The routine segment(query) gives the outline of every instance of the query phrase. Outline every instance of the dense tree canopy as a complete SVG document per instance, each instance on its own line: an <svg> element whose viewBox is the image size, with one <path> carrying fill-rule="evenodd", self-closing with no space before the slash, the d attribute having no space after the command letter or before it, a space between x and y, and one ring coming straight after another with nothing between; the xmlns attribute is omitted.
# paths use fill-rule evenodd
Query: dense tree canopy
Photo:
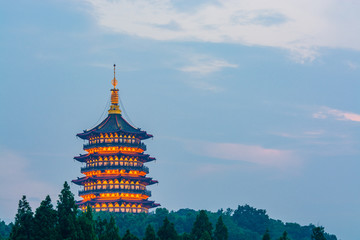
<svg viewBox="0 0 360 240"><path fill-rule="evenodd" d="M139 239L148 240L243 240L268 240L272 239L289 240L337 240L336 236L325 232L323 227L315 227L314 225L302 226L296 223L287 223L269 218L265 210L257 209L247 205L238 207L235 211L231 209L209 212L204 210L198 211L190 209L182 209L170 212L164 208L157 208L154 213L145 214L94 212L89 208L83 213L76 206L74 196L71 192L69 185L65 182L64 187L59 196L55 210L48 195L36 210L34 215L24 195L20 201L14 224L6 224L0 220L0 240L8 238L12 240L59 239L78 240L82 239L97 240L135 240Z"/></svg>
<svg viewBox="0 0 360 240"><path fill-rule="evenodd" d="M58 238L56 230L57 218L57 214L56 210L53 209L53 205L52 205L50 196L48 195L41 203L39 207L36 209L33 224L33 231L34 239L39 240L51 240L56 239Z"/></svg>
<svg viewBox="0 0 360 240"><path fill-rule="evenodd" d="M33 213L31 208L26 198L26 196L23 196L18 205L18 209L17 213L15 217L15 222L10 235L10 239L13 240L21 240L23 239L30 240L34 239L33 232Z"/></svg>

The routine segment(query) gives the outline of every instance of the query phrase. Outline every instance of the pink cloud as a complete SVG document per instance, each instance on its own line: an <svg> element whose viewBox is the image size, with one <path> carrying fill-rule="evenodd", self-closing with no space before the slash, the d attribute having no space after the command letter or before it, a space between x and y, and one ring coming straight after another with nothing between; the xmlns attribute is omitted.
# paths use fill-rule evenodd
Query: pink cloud
<svg viewBox="0 0 360 240"><path fill-rule="evenodd" d="M281 150L277 149L265 148L255 145L249 145L234 143L223 143L203 142L199 142L187 144L187 149L192 152L199 155L211 157L221 159L237 161L243 161L265 166L280 168L284 168L296 166L300 164L299 158L295 156L294 152L289 150Z"/></svg>
<svg viewBox="0 0 360 240"><path fill-rule="evenodd" d="M313 117L319 119L325 119L329 117L335 117L337 120L350 121L360 122L360 114L358 114L350 112L346 112L336 109L334 109L326 107L322 107L322 110L319 111L315 113L313 113Z"/></svg>

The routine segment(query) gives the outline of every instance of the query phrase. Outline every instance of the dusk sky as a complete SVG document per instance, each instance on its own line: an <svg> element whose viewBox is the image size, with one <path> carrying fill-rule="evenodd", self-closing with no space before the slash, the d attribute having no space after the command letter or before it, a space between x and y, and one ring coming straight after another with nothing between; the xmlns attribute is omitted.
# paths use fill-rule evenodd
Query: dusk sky
<svg viewBox="0 0 360 240"><path fill-rule="evenodd" d="M19 199L26 194L34 211L47 194L51 195L54 205L64 182L81 177L80 164L72 159L82 152L83 141L74 135L94 126L106 117L109 104L113 66L116 62L116 74L124 118L136 126L155 136L146 141L148 153L158 160L148 163L150 175L160 183L149 188L152 192L152 199L171 211L183 208L215 210L246 204L266 210L270 217L284 221L325 226L326 231L344 240L360 239L360 227L360 1L324 0L200 0L196 1L166 0L18 0L14 1L0 1L0 172L0 219L10 222L14 219ZM78 185L71 184L72 191L77 197Z"/></svg>

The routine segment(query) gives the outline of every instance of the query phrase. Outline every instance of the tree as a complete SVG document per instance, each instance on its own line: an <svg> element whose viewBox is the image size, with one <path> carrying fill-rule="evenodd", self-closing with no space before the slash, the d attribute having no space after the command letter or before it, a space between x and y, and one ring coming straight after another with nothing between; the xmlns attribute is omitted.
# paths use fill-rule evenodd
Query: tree
<svg viewBox="0 0 360 240"><path fill-rule="evenodd" d="M106 240L105 236L106 232L106 228L108 223L106 219L99 219L95 221L95 229L96 235L97 235L99 240Z"/></svg>
<svg viewBox="0 0 360 240"><path fill-rule="evenodd" d="M50 196L48 194L45 199L41 202L39 207L36 210L33 225L34 223L34 239L39 240L49 240L56 239L56 233L57 215L56 210L53 209L53 205L52 205Z"/></svg>
<svg viewBox="0 0 360 240"><path fill-rule="evenodd" d="M157 233L160 240L176 240L178 239L178 235L176 231L173 223L170 223L167 217L165 217L164 221L163 219L163 224L159 229Z"/></svg>
<svg viewBox="0 0 360 240"><path fill-rule="evenodd" d="M269 230L267 229L262 238L262 240L271 240L269 232Z"/></svg>
<svg viewBox="0 0 360 240"><path fill-rule="evenodd" d="M17 213L15 217L15 221L14 225L10 234L10 239L13 240L30 240L34 239L33 236L33 213L25 195L23 195L21 200L19 201Z"/></svg>
<svg viewBox="0 0 360 240"><path fill-rule="evenodd" d="M269 220L269 218L265 210L258 209L248 206L250 205L245 205L243 206L238 206L238 207L234 212L233 216L232 216L234 220L238 225L238 226L249 229L256 232L260 234L263 234L266 230L268 226Z"/></svg>
<svg viewBox="0 0 360 240"><path fill-rule="evenodd" d="M205 231L205 233L204 231L200 239L201 240L212 240L211 235L210 236L209 232Z"/></svg>
<svg viewBox="0 0 360 240"><path fill-rule="evenodd" d="M2 240L9 239L7 238L11 235L10 234L12 227L12 223L11 223L8 225L3 221L0 218L0 239L4 239Z"/></svg>
<svg viewBox="0 0 360 240"><path fill-rule="evenodd" d="M315 227L312 229L312 233L311 238L313 240L326 240L326 239L324 235L324 227Z"/></svg>
<svg viewBox="0 0 360 240"><path fill-rule="evenodd" d="M214 233L214 239L217 240L227 240L228 238L228 230L224 223L223 222L222 217L221 215L218 219Z"/></svg>
<svg viewBox="0 0 360 240"><path fill-rule="evenodd" d="M125 234L122 239L123 240L139 240L139 238L138 238L134 235L130 233L129 229L128 228Z"/></svg>
<svg viewBox="0 0 360 240"><path fill-rule="evenodd" d="M121 240L121 238L119 234L119 229L115 222L115 220L113 216L111 216L110 220L106 225L104 237L104 239L113 240ZM136 239L138 239L134 236L136 238L129 238L129 240Z"/></svg>
<svg viewBox="0 0 360 240"><path fill-rule="evenodd" d="M200 211L193 225L193 227L191 233L193 239L198 240L202 237L205 232L207 232L211 237L212 229L212 225L210 222L205 210L200 210Z"/></svg>
<svg viewBox="0 0 360 240"><path fill-rule="evenodd" d="M57 202L58 223L57 227L57 231L60 239L64 239L75 240L80 239L80 230L79 226L77 222L77 207L75 203L74 196L70 190L70 187L66 181L63 186L64 186L59 196L59 200Z"/></svg>
<svg viewBox="0 0 360 240"><path fill-rule="evenodd" d="M81 214L78 219L78 223L81 230L81 239L93 240L97 240L97 237L95 231L95 223L93 219L92 210L90 206L88 206L86 211Z"/></svg>
<svg viewBox="0 0 360 240"><path fill-rule="evenodd" d="M145 236L143 240L156 240L156 236L155 231L151 224L148 224L145 232Z"/></svg>
<svg viewBox="0 0 360 240"><path fill-rule="evenodd" d="M287 232L285 231L284 230L283 235L278 239L281 240L290 240L287 236Z"/></svg>

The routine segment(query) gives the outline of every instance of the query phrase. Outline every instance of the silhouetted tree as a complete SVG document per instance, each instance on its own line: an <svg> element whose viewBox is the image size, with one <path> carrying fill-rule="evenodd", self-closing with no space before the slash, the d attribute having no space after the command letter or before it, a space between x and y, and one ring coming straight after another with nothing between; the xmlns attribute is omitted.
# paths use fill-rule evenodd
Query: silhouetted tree
<svg viewBox="0 0 360 240"><path fill-rule="evenodd" d="M130 233L129 229L128 229L122 239L123 240L139 240L139 238L138 238L134 235Z"/></svg>
<svg viewBox="0 0 360 240"><path fill-rule="evenodd" d="M179 239L184 240L192 240L191 235L185 232L185 233L182 234L180 238L179 236Z"/></svg>
<svg viewBox="0 0 360 240"><path fill-rule="evenodd" d="M205 231L205 233L204 231L200 239L201 240L212 240L211 235L210 236L209 232Z"/></svg>
<svg viewBox="0 0 360 240"><path fill-rule="evenodd" d="M15 221L14 225L10 234L10 239L13 240L30 240L34 239L33 236L33 213L25 195L23 195L22 199L19 201L17 213L15 217Z"/></svg>
<svg viewBox="0 0 360 240"><path fill-rule="evenodd" d="M98 237L99 240L106 240L106 228L108 224L107 220L105 219L99 219L95 221L95 232Z"/></svg>
<svg viewBox="0 0 360 240"><path fill-rule="evenodd" d="M216 226L214 233L214 239L217 240L227 240L228 238L228 230L224 223L223 222L222 216L220 216L217 221Z"/></svg>
<svg viewBox="0 0 360 240"><path fill-rule="evenodd" d="M104 240L108 240L106 239L113 240L121 240L121 238L119 234L119 229L115 222L114 218L115 217L111 216L110 220L106 225L104 237ZM138 239L136 238L129 238L129 240L132 239Z"/></svg>
<svg viewBox="0 0 360 240"><path fill-rule="evenodd" d="M269 218L265 210L258 209L251 207L248 205L243 205L245 206L240 206L235 210L233 215L232 216L234 220L239 226L243 228L247 228L260 234L263 234L266 230L268 226L269 220Z"/></svg>
<svg viewBox="0 0 360 240"><path fill-rule="evenodd" d="M34 227L34 239L39 240L52 240L57 238L56 232L57 216L56 210L53 209L53 205L52 205L50 196L48 194L45 199L41 202L40 206L36 209L35 213L34 222L33 221Z"/></svg>
<svg viewBox="0 0 360 240"><path fill-rule="evenodd" d="M156 240L156 236L154 228L153 229L152 225L148 224L145 232L145 236L143 240Z"/></svg>
<svg viewBox="0 0 360 240"><path fill-rule="evenodd" d="M204 232L210 233L209 234L210 238L211 237L212 229L212 225L210 222L205 210L200 210L200 211L193 225L192 232L191 230L191 235L194 240L198 240L203 236Z"/></svg>
<svg viewBox="0 0 360 240"><path fill-rule="evenodd" d="M86 211L82 213L81 214L78 218L78 223L81 230L81 239L92 240L97 240L97 237L95 231L95 222L93 219L92 210L90 206L88 206Z"/></svg>
<svg viewBox="0 0 360 240"><path fill-rule="evenodd" d="M163 224L159 229L157 233L158 236L160 240L176 240L178 239L178 235L176 231L173 223L170 223L167 217L165 217L164 221L163 219Z"/></svg>
<svg viewBox="0 0 360 240"><path fill-rule="evenodd" d="M291 239L287 237L287 232L285 231L284 230L283 235L278 239L281 240L289 240Z"/></svg>
<svg viewBox="0 0 360 240"><path fill-rule="evenodd" d="M75 203L74 196L70 190L70 187L66 181L63 186L64 186L59 196L59 201L58 199L57 204L58 222L57 229L60 239L64 239L75 240L80 239L79 232L81 231L77 222L77 207Z"/></svg>
<svg viewBox="0 0 360 240"><path fill-rule="evenodd" d="M312 229L312 233L311 238L313 240L326 240L325 236L324 235L324 228L322 227L315 227Z"/></svg>
<svg viewBox="0 0 360 240"><path fill-rule="evenodd" d="M271 240L269 232L269 230L267 229L262 238L262 240Z"/></svg>

